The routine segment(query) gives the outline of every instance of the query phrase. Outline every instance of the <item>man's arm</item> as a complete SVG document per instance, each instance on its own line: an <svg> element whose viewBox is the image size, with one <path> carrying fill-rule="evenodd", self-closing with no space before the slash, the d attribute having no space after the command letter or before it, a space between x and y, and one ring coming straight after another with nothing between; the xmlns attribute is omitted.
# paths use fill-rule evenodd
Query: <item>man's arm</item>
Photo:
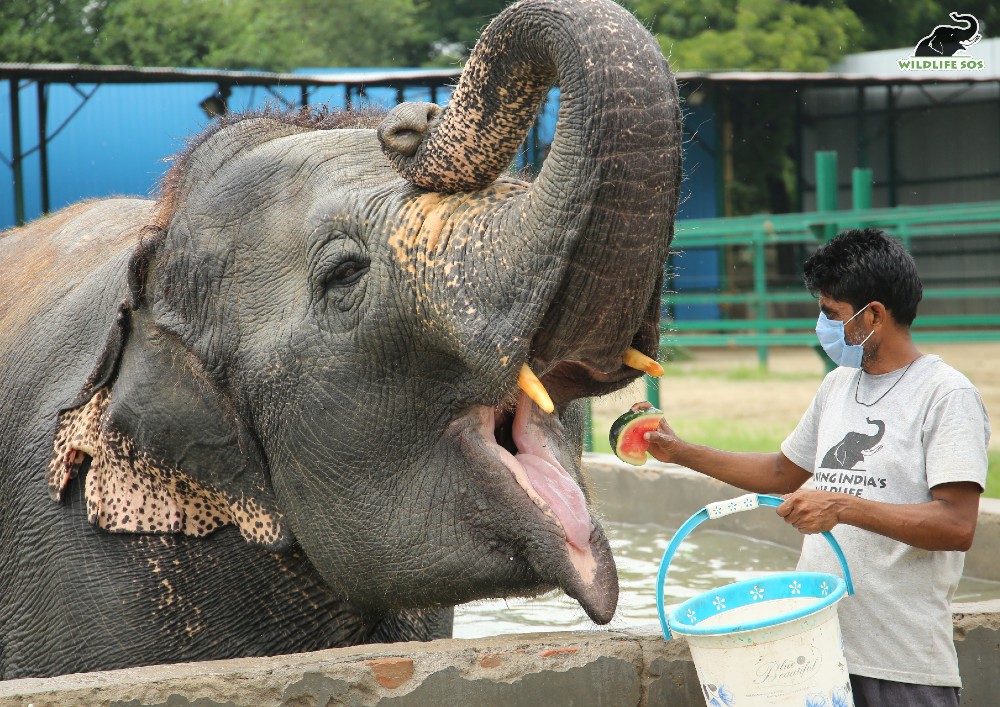
<svg viewBox="0 0 1000 707"><path fill-rule="evenodd" d="M646 439L650 442L649 451L655 459L669 463L676 463L747 491L758 493L788 493L800 488L811 475L779 452L775 453L741 453L724 451L686 442L676 435L665 419L661 419L657 431L646 433ZM632 408L650 407L648 403L639 403Z"/></svg>
<svg viewBox="0 0 1000 707"><path fill-rule="evenodd" d="M815 533L827 531L839 523L846 523L893 539L921 549L932 551L967 551L971 546L978 516L980 486L973 482L943 483L931 489L932 502L917 504L888 504L839 493L811 490L803 490L791 493L777 509L777 513L803 533Z"/></svg>

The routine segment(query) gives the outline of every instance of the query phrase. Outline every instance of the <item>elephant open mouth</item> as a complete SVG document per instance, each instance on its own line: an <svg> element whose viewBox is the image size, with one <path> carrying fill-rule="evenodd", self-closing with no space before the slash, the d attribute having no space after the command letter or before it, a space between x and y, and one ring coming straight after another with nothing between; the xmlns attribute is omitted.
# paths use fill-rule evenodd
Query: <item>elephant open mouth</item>
<svg viewBox="0 0 1000 707"><path fill-rule="evenodd" d="M546 587L558 586L578 601L593 621L603 624L613 618L618 596L617 572L611 550L600 523L592 516L579 477L579 441L569 439L560 414L551 414L534 401L534 397L522 389L513 405L474 405L452 422L452 430L457 433L464 457L482 471L488 497L506 507L505 516L523 519L514 523L529 524L534 540L518 552ZM535 367L547 371L539 382L543 389L550 389L561 409L582 391L613 385L619 387L637 374L630 366L603 375L594 367L574 360L543 366L536 360Z"/></svg>

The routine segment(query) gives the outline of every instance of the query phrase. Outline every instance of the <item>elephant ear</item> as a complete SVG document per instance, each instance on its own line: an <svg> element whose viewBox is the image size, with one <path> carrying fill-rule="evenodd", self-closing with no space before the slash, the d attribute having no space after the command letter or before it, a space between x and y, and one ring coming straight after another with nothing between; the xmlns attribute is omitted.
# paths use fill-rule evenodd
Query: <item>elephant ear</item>
<svg viewBox="0 0 1000 707"><path fill-rule="evenodd" d="M943 54L943 44L941 40L936 37L932 37L929 43L929 47L934 51L939 54Z"/></svg>
<svg viewBox="0 0 1000 707"><path fill-rule="evenodd" d="M222 393L198 374L185 355L167 340L146 336L145 326L130 334L131 309L123 304L96 366L76 400L60 411L48 474L49 495L61 502L72 479L85 472L85 495L89 522L107 531L118 533L177 533L201 538L226 525L235 525L247 541L277 551L287 548L292 538L277 509L263 461L251 436L233 414ZM130 337L134 346L124 346Z"/></svg>

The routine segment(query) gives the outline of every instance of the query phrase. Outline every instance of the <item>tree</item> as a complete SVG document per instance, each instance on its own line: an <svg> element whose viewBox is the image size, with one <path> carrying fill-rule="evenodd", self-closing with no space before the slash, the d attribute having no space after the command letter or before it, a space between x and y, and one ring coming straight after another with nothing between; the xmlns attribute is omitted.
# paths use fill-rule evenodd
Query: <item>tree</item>
<svg viewBox="0 0 1000 707"><path fill-rule="evenodd" d="M855 13L841 0L820 4L813 2L793 2L789 0L712 0L706 3L690 3L685 0L634 0L627 5L642 19L649 23L676 70L745 70L820 71L858 46L862 26Z"/></svg>
<svg viewBox="0 0 1000 707"><path fill-rule="evenodd" d="M509 0L415 0L431 39L432 51L431 63L442 64L450 64L466 59L484 27L509 4Z"/></svg>
<svg viewBox="0 0 1000 707"><path fill-rule="evenodd" d="M857 51L912 47L938 24L951 24L949 13L953 11L972 14L980 20L980 32L987 37L987 27L1000 27L1000 6L993 0L967 0L957 4L945 3L938 0L910 0L904 3L887 0L847 0L847 4L860 20L862 27L861 45Z"/></svg>
<svg viewBox="0 0 1000 707"><path fill-rule="evenodd" d="M413 0L290 0L279 4L268 0L160 0L154 4L145 0L110 0L98 39L98 54L102 62L237 69L250 68L280 71L298 67L417 66L430 58L429 44Z"/></svg>
<svg viewBox="0 0 1000 707"><path fill-rule="evenodd" d="M106 2L90 0L19 0L0 3L0 61L35 63L45 62L90 63L94 60L94 37L101 24Z"/></svg>

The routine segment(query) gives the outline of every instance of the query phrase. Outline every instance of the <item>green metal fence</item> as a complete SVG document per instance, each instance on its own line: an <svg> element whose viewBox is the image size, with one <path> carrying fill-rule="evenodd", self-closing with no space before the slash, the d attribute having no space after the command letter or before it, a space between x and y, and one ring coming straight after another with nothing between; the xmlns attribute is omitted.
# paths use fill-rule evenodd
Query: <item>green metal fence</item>
<svg viewBox="0 0 1000 707"><path fill-rule="evenodd" d="M665 294L664 307L667 312L682 304L746 304L747 318L702 320L664 318L662 343L671 346L757 346L761 365L766 365L768 347L786 345L815 345L814 318L782 318L769 315L769 304L813 301L800 283L787 288L768 285L767 249L780 244L814 246L844 229L874 226L901 240L909 251L919 239L1000 234L1000 201L918 207L903 207L679 221L674 247L681 250L743 246L752 252L752 287L742 290L724 281L724 290L708 292L677 292ZM991 313L951 313L917 317L912 330L916 341L955 342L1000 341L1000 271L993 285L966 286L958 275L954 286L924 286L924 301L997 299Z"/></svg>
<svg viewBox="0 0 1000 707"><path fill-rule="evenodd" d="M920 207L906 207L682 221L678 223L675 249L746 247L752 253L752 282L741 289L728 282L724 291L698 292L670 292L669 279L663 302L665 312L683 304L745 304L746 317L735 319L678 320L668 316L662 320L661 346L672 347L756 347L760 364L766 366L769 348L776 346L807 346L819 349L814 331L815 315L788 317L772 316L768 306L775 303L808 303L814 306L813 298L800 283L779 287L768 284L767 249L780 244L816 245L846 228L875 226L900 239L909 251L919 239L1000 234L1000 201ZM924 286L923 301L988 301L982 313L962 313L957 306L953 312L918 316L912 328L915 342L1000 342L1000 270L995 271L994 283L983 286L962 284L960 274L950 286ZM646 376L647 400L660 407L658 381Z"/></svg>

